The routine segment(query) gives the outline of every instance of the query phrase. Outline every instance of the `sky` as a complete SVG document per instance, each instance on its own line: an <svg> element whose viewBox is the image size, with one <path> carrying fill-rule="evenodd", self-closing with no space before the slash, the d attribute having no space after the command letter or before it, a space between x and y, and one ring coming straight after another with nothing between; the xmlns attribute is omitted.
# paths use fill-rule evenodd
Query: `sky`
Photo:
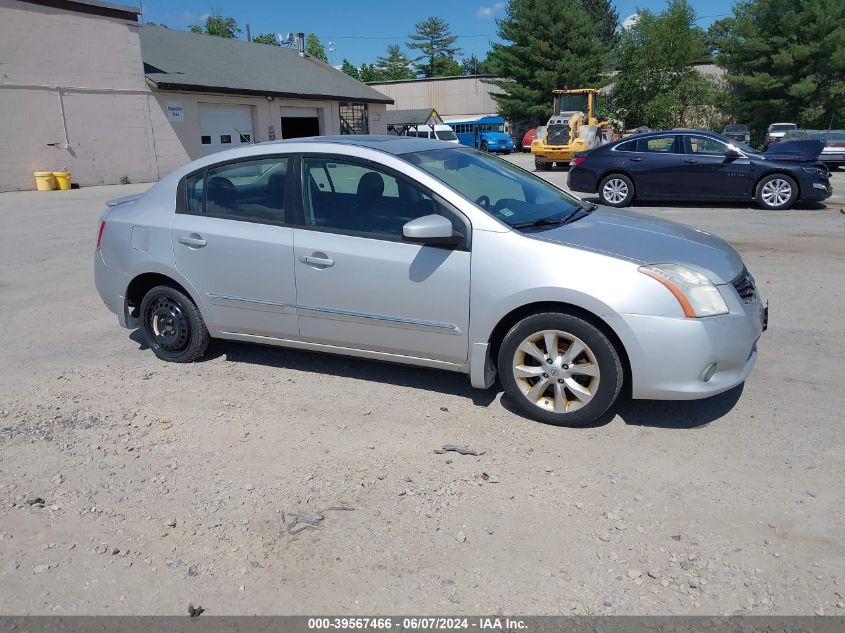
<svg viewBox="0 0 845 633"><path fill-rule="evenodd" d="M274 0L117 0L122 3L141 5L143 22L163 23L172 28L185 28L190 24L200 22L213 10L218 10L225 16L233 16L242 28L249 23L253 35L264 33L315 32L327 48L331 64L339 65L345 57L355 65L374 62L389 44L405 44L408 34L414 32L414 24L434 14L449 21L452 33L460 36L457 43L463 50L462 57L474 54L483 59L490 47L491 41L500 41L496 34L496 18L502 17L506 3L495 0L428 0L424 2L403 0ZM699 25L705 28L715 20L730 14L733 0L690 0L697 12ZM617 0L614 4L622 22L639 8L661 11L665 6L666 0ZM328 42L333 42L334 52L328 51Z"/></svg>

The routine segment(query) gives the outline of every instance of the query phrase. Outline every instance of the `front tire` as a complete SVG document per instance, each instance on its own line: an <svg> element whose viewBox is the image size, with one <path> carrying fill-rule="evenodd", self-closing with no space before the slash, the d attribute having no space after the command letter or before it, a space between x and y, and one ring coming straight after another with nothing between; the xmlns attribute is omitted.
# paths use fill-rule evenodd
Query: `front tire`
<svg viewBox="0 0 845 633"><path fill-rule="evenodd" d="M601 202L606 205L616 207L622 207L629 206L633 200L635 191L633 181L623 174L615 173L604 177L599 185L598 192Z"/></svg>
<svg viewBox="0 0 845 633"><path fill-rule="evenodd" d="M480 148L482 152L488 153L489 151L488 145L486 142L482 142Z"/></svg>
<svg viewBox="0 0 845 633"><path fill-rule="evenodd" d="M585 426L593 423L609 409L619 395L623 380L623 372L618 352L605 334L587 321L565 313L540 313L525 318L512 327L503 340L498 357L498 373L510 401L525 416L546 423L559 426Z"/></svg>
<svg viewBox="0 0 845 633"><path fill-rule="evenodd" d="M759 206L764 209L771 210L785 210L790 208L795 202L798 196L798 186L794 179L787 175L778 173L769 175L763 178L758 184L755 191L755 198Z"/></svg>
<svg viewBox="0 0 845 633"><path fill-rule="evenodd" d="M550 163L539 157L535 156L535 170L542 171L548 171L551 167L551 163Z"/></svg>
<svg viewBox="0 0 845 633"><path fill-rule="evenodd" d="M202 356L206 350L210 340L209 332L197 307L192 300L181 291L172 286L157 286L148 291L142 300L140 310L142 326L150 348L158 358L168 362L184 363L193 362Z"/></svg>

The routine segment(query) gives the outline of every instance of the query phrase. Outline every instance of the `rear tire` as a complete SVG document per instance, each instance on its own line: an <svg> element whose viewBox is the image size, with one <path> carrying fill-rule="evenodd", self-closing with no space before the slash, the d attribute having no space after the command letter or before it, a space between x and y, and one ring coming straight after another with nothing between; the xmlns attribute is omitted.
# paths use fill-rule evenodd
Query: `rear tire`
<svg viewBox="0 0 845 633"><path fill-rule="evenodd" d="M779 173L771 174L761 179L755 190L755 198L759 206L764 209L771 210L786 210L793 206L798 196L798 186L794 179L787 175Z"/></svg>
<svg viewBox="0 0 845 633"><path fill-rule="evenodd" d="M210 335L198 308L190 298L173 286L157 286L148 291L141 302L140 311L142 327L150 348L158 358L168 362L183 363L193 362L204 354L210 341Z"/></svg>
<svg viewBox="0 0 845 633"><path fill-rule="evenodd" d="M633 201L635 192L634 185L631 179L623 174L617 173L613 173L608 175L602 179L599 185L598 190L599 197L603 204L615 207L625 207L630 205Z"/></svg>
<svg viewBox="0 0 845 633"><path fill-rule="evenodd" d="M497 366L499 375L510 402L525 416L549 424L560 426L584 426L594 423L612 406L619 394L623 383L623 372L619 354L607 336L587 321L565 313L539 313L525 318L513 326L504 338L498 356Z"/></svg>

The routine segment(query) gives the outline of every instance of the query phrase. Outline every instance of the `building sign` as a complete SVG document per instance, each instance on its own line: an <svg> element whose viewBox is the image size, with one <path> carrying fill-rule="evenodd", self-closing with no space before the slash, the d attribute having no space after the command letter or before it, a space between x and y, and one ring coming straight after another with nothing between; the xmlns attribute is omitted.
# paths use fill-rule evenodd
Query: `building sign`
<svg viewBox="0 0 845 633"><path fill-rule="evenodd" d="M184 110L182 102L168 101L166 104L167 116L170 121L176 123L180 123L184 121Z"/></svg>

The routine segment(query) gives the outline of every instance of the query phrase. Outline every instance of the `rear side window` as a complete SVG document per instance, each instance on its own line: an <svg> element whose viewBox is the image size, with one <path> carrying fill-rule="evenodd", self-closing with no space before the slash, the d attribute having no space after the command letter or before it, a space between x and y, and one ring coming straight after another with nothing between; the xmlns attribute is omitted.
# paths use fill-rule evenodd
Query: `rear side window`
<svg viewBox="0 0 845 633"><path fill-rule="evenodd" d="M185 213L203 215L225 219L270 224L284 224L285 195L287 186L288 158L271 158L251 161L243 161L211 167L206 171L186 177L185 194Z"/></svg>
<svg viewBox="0 0 845 633"><path fill-rule="evenodd" d="M663 153L679 153L676 148L675 137L674 135L670 136L666 136L654 137L646 139L639 139L638 144L638 152Z"/></svg>
<svg viewBox="0 0 845 633"><path fill-rule="evenodd" d="M629 152L636 151L636 140L631 140L633 141L628 141L616 146L616 151L622 151Z"/></svg>

